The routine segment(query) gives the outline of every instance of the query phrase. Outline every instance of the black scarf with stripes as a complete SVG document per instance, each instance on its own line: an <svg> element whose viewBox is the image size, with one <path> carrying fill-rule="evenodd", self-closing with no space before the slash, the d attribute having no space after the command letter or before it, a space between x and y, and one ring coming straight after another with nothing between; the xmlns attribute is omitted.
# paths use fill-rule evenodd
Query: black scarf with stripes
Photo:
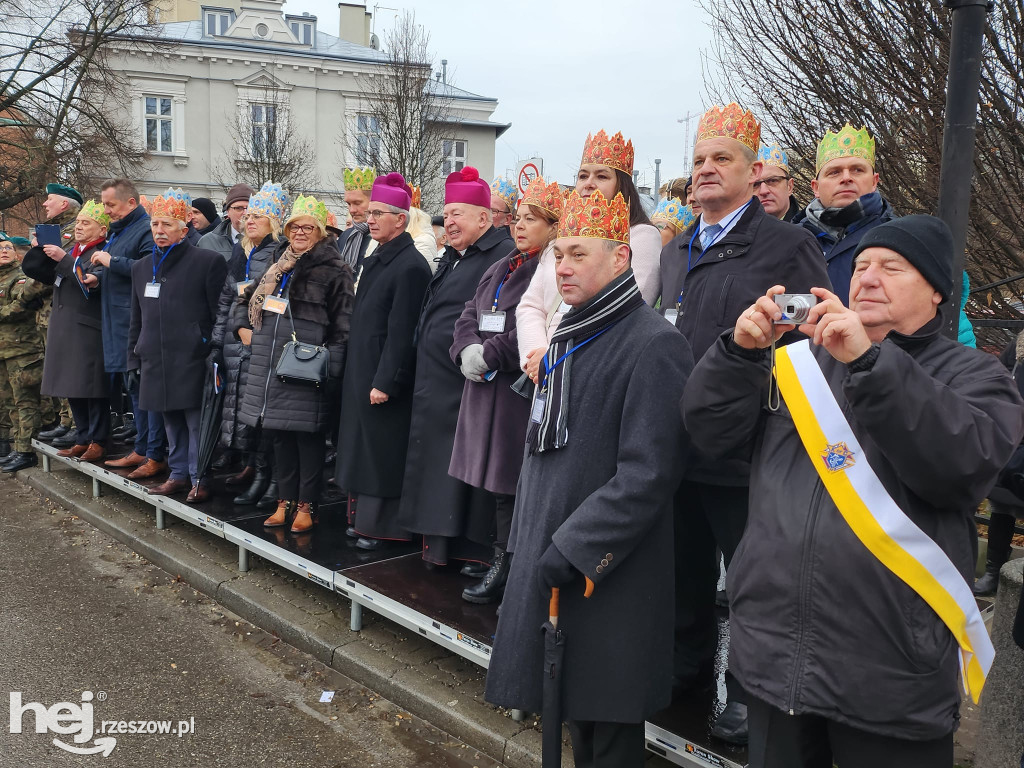
<svg viewBox="0 0 1024 768"><path fill-rule="evenodd" d="M632 270L628 270L616 278L596 296L585 304L574 308L564 315L553 336L546 355L547 367L549 371L543 394L539 389L535 397L545 397L543 413L540 423L532 422L527 440L531 454L562 448L568 443L568 399L571 383L571 367L574 355L585 352L587 346L580 349L554 368L556 362L569 350L594 338L645 304ZM544 370L543 364L540 373L543 380Z"/></svg>

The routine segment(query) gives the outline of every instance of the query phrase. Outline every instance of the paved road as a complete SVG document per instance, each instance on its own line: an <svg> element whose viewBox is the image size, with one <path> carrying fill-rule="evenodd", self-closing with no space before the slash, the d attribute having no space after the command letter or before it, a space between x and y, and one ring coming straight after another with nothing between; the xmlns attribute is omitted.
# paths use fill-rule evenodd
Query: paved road
<svg viewBox="0 0 1024 768"><path fill-rule="evenodd" d="M317 661L247 623L13 479L1 479L0 492L0 768L55 768L89 766L148 768L291 766L298 768L396 767L493 768L498 765ZM104 721L124 721L124 729L171 727L172 733L108 733L98 733ZM109 737L117 740L109 756L72 754L53 744L55 739L76 749L102 748ZM21 694L21 733L9 732L10 700ZM47 708L41 719L64 731L36 733L37 709ZM76 744L75 733L91 727L94 735ZM195 732L176 735L180 721L186 722ZM323 691L335 691L333 702L320 703ZM83 706L83 691L92 692L94 699ZM149 725L148 721L168 721L168 726ZM74 707L52 709L63 701Z"/></svg>

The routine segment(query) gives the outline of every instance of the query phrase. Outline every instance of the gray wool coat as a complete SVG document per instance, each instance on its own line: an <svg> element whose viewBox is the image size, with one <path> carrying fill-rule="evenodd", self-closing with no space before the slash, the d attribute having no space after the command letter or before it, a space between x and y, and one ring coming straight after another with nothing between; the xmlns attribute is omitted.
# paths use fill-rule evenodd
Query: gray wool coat
<svg viewBox="0 0 1024 768"><path fill-rule="evenodd" d="M552 542L580 574L562 590L560 628L565 634L562 701L564 720L640 722L669 704L671 695L674 587L672 498L682 476L688 444L677 405L694 362L687 340L654 310L643 305L573 356L568 418L568 444L561 449L526 456L519 481L511 540L515 553L500 616L486 684L486 699L494 704L537 712L542 708L543 625L549 609L537 579L537 561ZM597 584L591 598L584 599L584 574Z"/></svg>

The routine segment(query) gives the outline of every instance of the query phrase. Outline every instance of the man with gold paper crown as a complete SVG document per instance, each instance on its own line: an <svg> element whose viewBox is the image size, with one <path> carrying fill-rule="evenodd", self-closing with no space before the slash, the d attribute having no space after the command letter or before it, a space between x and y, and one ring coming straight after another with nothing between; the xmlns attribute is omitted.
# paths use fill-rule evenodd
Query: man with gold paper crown
<svg viewBox="0 0 1024 768"><path fill-rule="evenodd" d="M151 201L141 200L149 216L154 244L150 255L140 259L132 265L131 321L129 331L127 370L139 372L139 404L144 410L162 412L169 446L168 461L170 476L164 483L148 489L149 493L166 495L189 490L187 502L203 501L209 496L198 475L198 451L200 414L208 355L221 355L211 345L219 298L227 275L227 264L217 252L198 248L187 241L187 224L191 217L191 198L180 189L171 189Z"/></svg>
<svg viewBox="0 0 1024 768"><path fill-rule="evenodd" d="M505 593L487 679L486 698L495 705L541 712L545 641L539 628L546 619L553 587L560 590L559 630L566 634L566 647L561 682L562 716L569 724L576 764L590 768L639 768L645 761L644 720L669 704L671 693L673 579L672 494L680 479L687 446L678 405L693 363L688 342L645 304L630 265L629 207L620 193L609 202L599 189L585 198L573 190L566 200L554 247L558 288L569 308L553 334L534 399L526 453L517 493L510 544L515 553ZM560 723L544 723L544 728L560 728Z"/></svg>
<svg viewBox="0 0 1024 768"><path fill-rule="evenodd" d="M770 352L771 343L796 327L785 323L773 298L789 289L776 284L745 309L696 366L682 404L690 437L711 456L751 459L750 521L727 578L730 597L730 670L748 694L750 768L929 768L953 765L953 741L962 693L956 677L976 703L995 653L969 584L976 564L975 511L1024 433L1024 410L1015 384L997 359L943 337L944 305L952 290L953 242L949 228L937 217L914 215L884 223L866 233L855 250L848 309L834 292L814 286L818 300L797 330L805 339Z"/></svg>
<svg viewBox="0 0 1024 768"><path fill-rule="evenodd" d="M357 168L345 168L343 172L345 190L344 199L348 209L348 214L352 221L352 226L342 232L338 240L338 247L345 262L352 268L355 279L358 281L363 261L371 241L367 219L369 209L370 195L377 173L374 168Z"/></svg>

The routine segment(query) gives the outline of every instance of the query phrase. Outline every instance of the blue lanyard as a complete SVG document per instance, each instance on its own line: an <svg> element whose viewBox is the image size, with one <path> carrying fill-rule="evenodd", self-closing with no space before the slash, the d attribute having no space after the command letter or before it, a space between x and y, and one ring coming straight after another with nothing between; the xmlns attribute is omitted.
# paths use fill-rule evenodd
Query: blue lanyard
<svg viewBox="0 0 1024 768"><path fill-rule="evenodd" d="M157 277L158 271L166 258L178 243L174 243L162 254L159 262L156 260L156 256L158 249L154 243L152 252L153 266L153 283L157 283Z"/></svg>
<svg viewBox="0 0 1024 768"><path fill-rule="evenodd" d="M278 292L278 297L282 297L282 296L291 274L291 271L283 275L280 286Z"/></svg>
<svg viewBox="0 0 1024 768"><path fill-rule="evenodd" d="M492 312L497 311L498 303L501 290L511 271L511 262L507 267L505 275L502 280L499 284L496 292L494 298L492 305Z"/></svg>
<svg viewBox="0 0 1024 768"><path fill-rule="evenodd" d="M247 282L250 278L250 268L251 260L253 253L258 249L255 245L250 251L247 257L245 269L245 279Z"/></svg>
<svg viewBox="0 0 1024 768"><path fill-rule="evenodd" d="M112 233L108 239L106 243L106 248L108 252L121 233Z"/></svg>
<svg viewBox="0 0 1024 768"><path fill-rule="evenodd" d="M582 347L594 340L612 327L617 323L613 323L606 327L589 338L566 351L554 364L549 367L546 355L544 361L545 375L541 383L541 392L546 391L546 384L549 374L555 370L567 358Z"/></svg>
<svg viewBox="0 0 1024 768"><path fill-rule="evenodd" d="M701 252L695 262L692 259L692 246L700 231L699 225L692 235L688 245L688 263L687 274L698 264L704 256L729 230L732 225L745 211L750 206L750 201L740 208L723 226L722 230ZM680 308L685 288L685 277L684 279L684 286L681 290L676 303L677 310Z"/></svg>

